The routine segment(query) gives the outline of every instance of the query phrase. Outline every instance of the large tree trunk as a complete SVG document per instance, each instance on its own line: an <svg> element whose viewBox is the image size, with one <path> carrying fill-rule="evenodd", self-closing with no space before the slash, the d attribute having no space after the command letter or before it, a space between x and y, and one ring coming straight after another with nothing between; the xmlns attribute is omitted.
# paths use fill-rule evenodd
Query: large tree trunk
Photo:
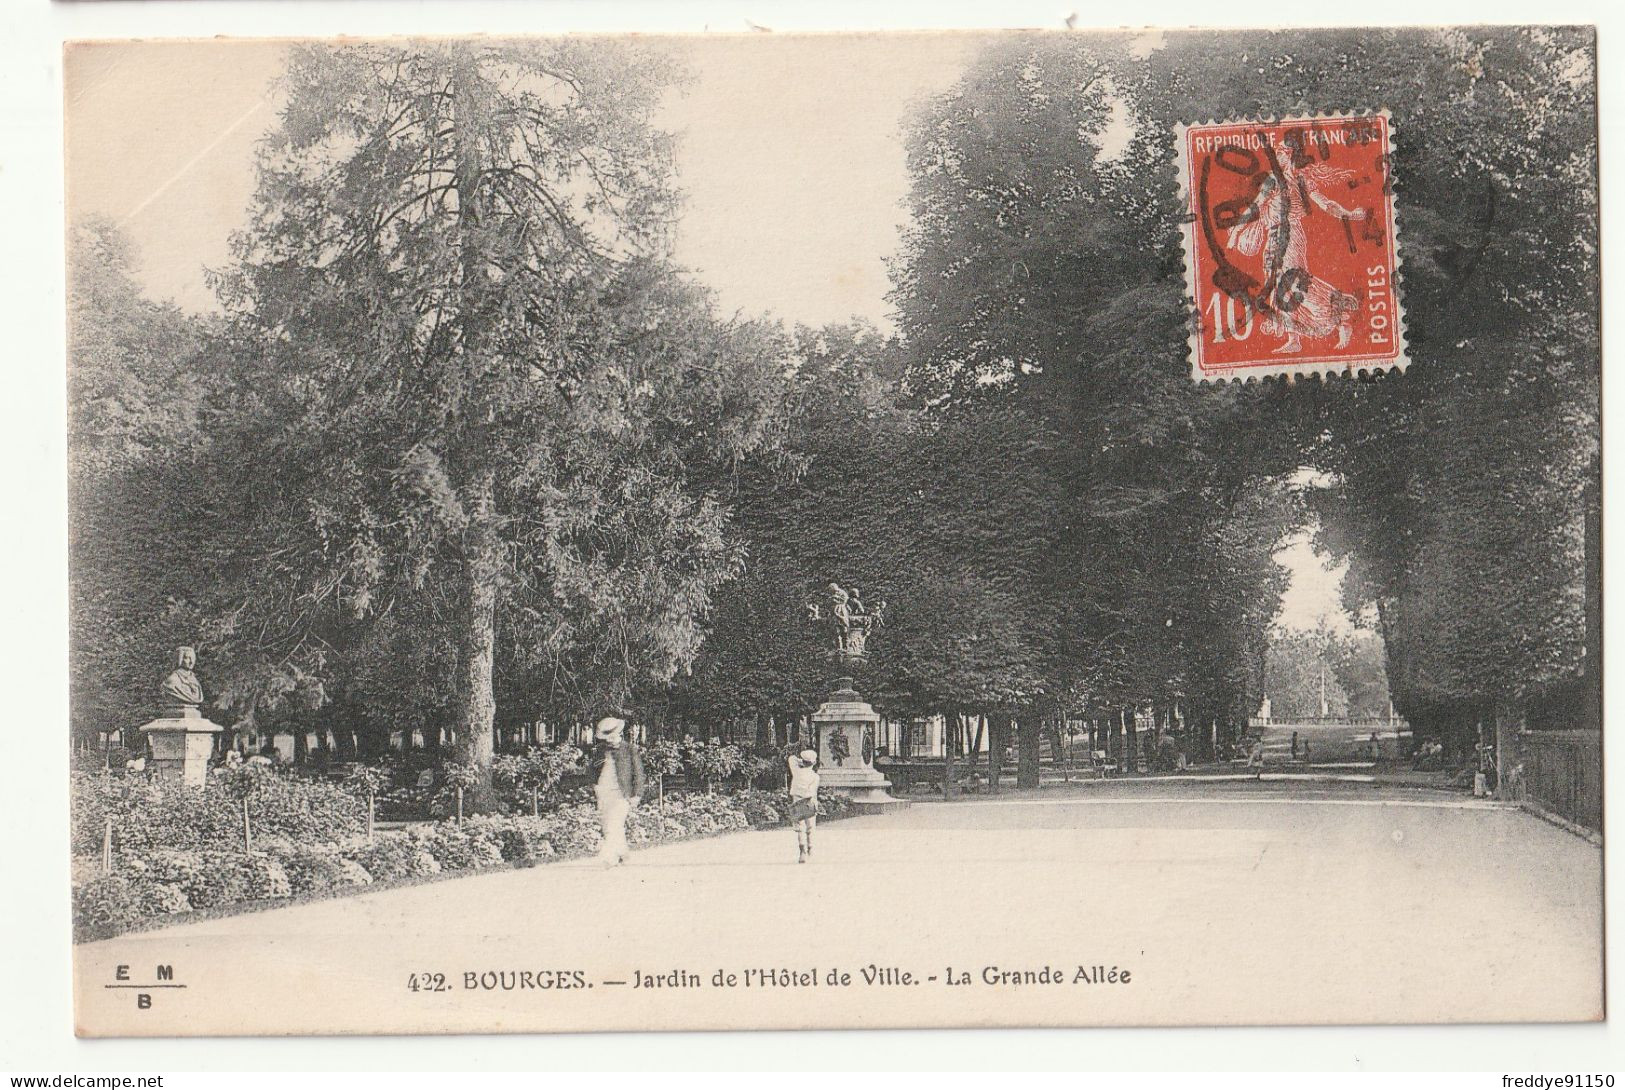
<svg viewBox="0 0 1625 1090"><path fill-rule="evenodd" d="M956 792L954 759L958 733L958 713L952 710L946 710L942 713L943 727L944 770L942 789L945 799L953 797Z"/></svg>
<svg viewBox="0 0 1625 1090"><path fill-rule="evenodd" d="M1135 708L1127 708L1124 712L1124 744L1125 754L1124 771L1128 773L1137 773L1139 752L1137 715Z"/></svg>
<svg viewBox="0 0 1625 1090"><path fill-rule="evenodd" d="M496 611L500 551L497 525L495 469L483 430L478 425L455 453L467 486L460 493L469 522L464 532L465 581L459 671L457 730L454 752L459 762L478 769L481 781L464 803L478 813L494 807L490 767L494 749L495 698L493 685ZM463 328L461 349L468 383L466 412L482 413L486 406L489 361L484 358L486 314L491 290L482 233L484 211L481 184L484 164L474 125L478 114L472 91L477 81L472 64L459 64L451 81L454 184L458 199L459 239L462 260L459 308Z"/></svg>
<svg viewBox="0 0 1625 1090"><path fill-rule="evenodd" d="M462 654L456 749L456 759L481 771L481 785L474 790L471 808L477 812L488 809L492 799L490 788L490 768L494 750L494 726L495 706L493 680L496 588L491 581L471 579L468 587L466 624Z"/></svg>
<svg viewBox="0 0 1625 1090"><path fill-rule="evenodd" d="M1003 720L995 715L985 716L988 724L988 794L999 794L999 778L1004 775L1004 731Z"/></svg>
<svg viewBox="0 0 1625 1090"><path fill-rule="evenodd" d="M488 472L476 483L473 507L483 525L471 530L465 590L455 752L458 762L479 769L480 782L464 803L476 813L494 809L495 800L491 785L491 763L494 751L495 696L494 691L495 625L499 567L495 533L489 523L494 483Z"/></svg>
<svg viewBox="0 0 1625 1090"><path fill-rule="evenodd" d="M1014 722L1017 741L1017 788L1035 788L1039 786L1040 772L1041 721L1035 714L1029 714Z"/></svg>

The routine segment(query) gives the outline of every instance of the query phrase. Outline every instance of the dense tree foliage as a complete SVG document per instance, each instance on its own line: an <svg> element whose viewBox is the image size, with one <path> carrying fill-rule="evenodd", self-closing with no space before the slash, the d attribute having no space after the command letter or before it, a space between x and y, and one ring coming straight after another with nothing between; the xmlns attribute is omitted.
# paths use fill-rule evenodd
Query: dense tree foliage
<svg viewBox="0 0 1625 1090"><path fill-rule="evenodd" d="M220 712L234 721L339 719L364 731L455 728L463 762L488 767L495 727L573 718L614 700L695 733L797 719L818 703L831 673L803 605L832 579L890 607L859 685L887 713L1015 722L1028 775L1045 725L1078 718L1239 726L1275 678L1329 668L1341 708L1381 715L1387 696L1425 732L1542 706L1582 714L1588 656L1594 656L1598 370L1594 79L1584 32L1490 29L1122 36L1016 35L991 42L950 90L921 104L907 132L911 217L894 271L895 336L859 325L796 330L718 315L667 260L675 206L669 144L652 112L676 74L649 49L574 41L294 49L287 74L288 109L263 149L253 218L219 284L227 320L202 324L140 299L117 232L89 223L73 236L74 714L110 723L150 686L159 648L192 641L205 650ZM1392 111L1409 372L1328 382L1192 385L1171 134L1179 121L1384 108ZM1273 555L1283 537L1313 524L1325 550L1349 563L1348 608L1376 616L1376 632L1308 649L1271 632L1285 575Z"/></svg>
<svg viewBox="0 0 1625 1090"><path fill-rule="evenodd" d="M173 607L186 592L187 575L180 560L197 531L179 497L167 487L200 446L213 386L198 354L207 328L174 308L146 301L134 280L135 258L126 239L105 219L76 224L69 236L70 299L68 396L71 588L70 593L70 682L75 721L83 729L120 727L154 700L167 648L195 637Z"/></svg>
<svg viewBox="0 0 1625 1090"><path fill-rule="evenodd" d="M924 109L911 137L914 218L896 294L916 395L939 413L1012 402L1048 419L1069 442L1070 533L1093 541L1066 569L1089 604L1078 632L1094 628L1128 668L1104 699L1154 700L1175 691L1194 704L1239 691L1247 660L1261 657L1275 587L1266 549L1304 516L1283 494L1298 466L1322 469L1324 486L1306 490L1326 547L1351 561L1350 606L1377 606L1397 704L1420 719L1482 715L1486 704L1551 692L1579 676L1584 648L1585 486L1595 477L1597 392L1594 88L1585 32L1510 29L1462 31L1176 33L1155 41L1030 35L991 46L957 86ZM1412 370L1376 381L1200 388L1188 384L1172 134L1177 121L1381 108L1392 110ZM1215 566L1235 580L1235 597L1209 594L1198 580ZM1264 504L1272 518L1245 524L1246 497Z"/></svg>

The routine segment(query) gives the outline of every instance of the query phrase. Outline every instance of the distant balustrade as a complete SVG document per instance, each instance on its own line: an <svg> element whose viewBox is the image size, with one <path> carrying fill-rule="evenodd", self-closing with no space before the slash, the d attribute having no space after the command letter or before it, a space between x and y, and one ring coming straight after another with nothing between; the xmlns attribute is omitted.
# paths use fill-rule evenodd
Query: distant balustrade
<svg viewBox="0 0 1625 1090"><path fill-rule="evenodd" d="M1331 716L1322 717L1300 716L1274 716L1270 717L1254 716L1248 719L1249 727L1285 727L1306 726L1363 728L1404 733L1410 730L1409 722L1403 718Z"/></svg>

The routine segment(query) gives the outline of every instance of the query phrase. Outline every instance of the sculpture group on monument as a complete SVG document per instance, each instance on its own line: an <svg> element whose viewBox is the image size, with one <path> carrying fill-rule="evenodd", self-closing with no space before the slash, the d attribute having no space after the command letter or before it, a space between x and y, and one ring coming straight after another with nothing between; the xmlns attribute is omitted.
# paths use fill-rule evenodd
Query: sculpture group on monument
<svg viewBox="0 0 1625 1090"><path fill-rule="evenodd" d="M851 675L836 678L830 695L810 717L821 768L821 785L849 797L857 809L874 812L905 808L908 803L889 794L890 781L874 767L875 738L881 716L856 692ZM829 634L828 658L839 670L859 665L867 660L867 642L872 633L883 626L886 603L879 599L872 608L866 608L857 588L845 589L833 582L827 585L824 601L807 602L808 619Z"/></svg>

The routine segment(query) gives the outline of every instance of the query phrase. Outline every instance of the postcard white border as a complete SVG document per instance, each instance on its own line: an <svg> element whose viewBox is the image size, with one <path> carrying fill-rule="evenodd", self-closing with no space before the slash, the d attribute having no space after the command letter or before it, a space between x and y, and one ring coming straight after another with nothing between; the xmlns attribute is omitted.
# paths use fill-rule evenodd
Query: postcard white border
<svg viewBox="0 0 1625 1090"><path fill-rule="evenodd" d="M1625 1018L1597 1025L1259 1029L1090 1030L688 1034L559 1037L79 1041L72 1038L65 731L8 731L0 844L11 887L30 893L0 899L0 931L11 986L0 991L0 1037L9 1071L40 1074L107 1071L488 1070L554 1068L750 1069L1165 1070L1493 1070L1525 1074L1542 1070L1616 1070L1625 1065ZM61 43L72 38L227 34L247 36L596 30L747 30L746 22L787 30L1056 26L1076 12L1079 25L1129 17L1124 12L1020 1L832 0L819 4L611 0L591 5L445 0L195 0L124 3L15 0L0 39L0 119L7 131L0 162L0 198L12 260L0 264L0 298L6 299L14 386L5 400L3 438L14 529L2 545L15 608L7 628L14 723L63 723L66 715L62 284ZM1530 20L1599 26L1604 285L1621 283L1625 217L1619 185L1625 174L1625 76L1610 44L1625 39L1625 13L1607 0L1549 0L1537 9L1507 0L1367 0L1357 14L1368 24L1513 23ZM1308 9L1216 8L1190 0L1162 0L1137 6L1131 16L1140 26L1255 25L1271 16L1300 25L1339 23ZM1605 560L1625 572L1625 473L1605 474ZM1625 382L1604 382L1604 442L1625 442ZM1604 295L1605 372L1615 329L1625 328L1625 296ZM1625 704L1610 681L1607 732L1625 738ZM1605 617L1625 617L1625 578L1606 583ZM1625 680L1625 637L1605 646L1607 674ZM1625 784L1625 745L1606 752L1606 781ZM1612 957L1607 974L1610 994L1625 995L1625 958ZM1625 925L1617 896L1610 896L1609 925ZM1606 866L1625 861L1610 836ZM314 1086L339 1086L340 1078L315 1078Z"/></svg>

